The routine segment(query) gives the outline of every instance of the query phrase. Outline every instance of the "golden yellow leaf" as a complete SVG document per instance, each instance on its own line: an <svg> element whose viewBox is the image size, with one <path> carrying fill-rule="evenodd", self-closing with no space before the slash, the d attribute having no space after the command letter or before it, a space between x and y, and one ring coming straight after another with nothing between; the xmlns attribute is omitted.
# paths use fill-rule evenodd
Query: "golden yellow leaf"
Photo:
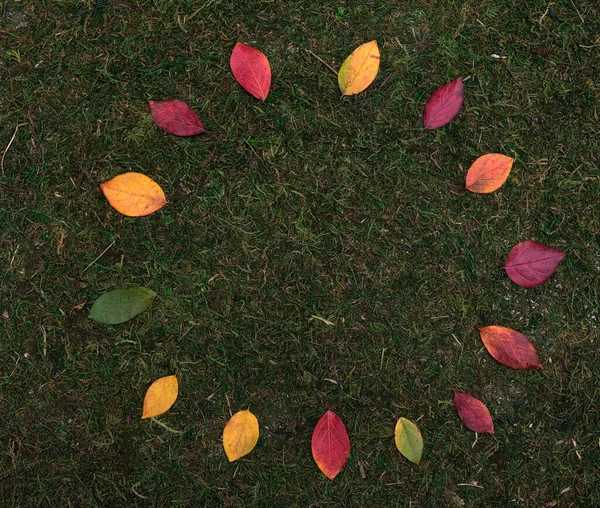
<svg viewBox="0 0 600 508"><path fill-rule="evenodd" d="M177 398L178 394L178 381L175 375L171 375L156 380L149 388L144 399L142 419L154 417L164 413L173 405Z"/></svg>
<svg viewBox="0 0 600 508"><path fill-rule="evenodd" d="M167 203L164 192L161 188L155 181L143 174L134 172L129 172L120 175L100 185L101 190L112 207L119 212L127 216L143 216L151 214L162 207Z"/></svg>
<svg viewBox="0 0 600 508"><path fill-rule="evenodd" d="M374 80L378 72L380 61L380 55L376 39L358 47L351 55L347 57L340 69L338 76L338 83L343 96L358 94L367 88Z"/></svg>
<svg viewBox="0 0 600 508"><path fill-rule="evenodd" d="M257 443L259 435L259 426L257 418L248 410L242 410L232 416L226 425L223 434L223 445L229 461L232 462L250 453Z"/></svg>

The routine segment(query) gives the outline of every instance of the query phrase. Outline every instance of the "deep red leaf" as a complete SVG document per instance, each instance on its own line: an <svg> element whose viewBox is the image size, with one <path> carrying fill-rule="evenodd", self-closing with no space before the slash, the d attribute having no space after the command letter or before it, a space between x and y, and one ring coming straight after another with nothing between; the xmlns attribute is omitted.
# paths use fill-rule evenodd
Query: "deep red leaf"
<svg viewBox="0 0 600 508"><path fill-rule="evenodd" d="M484 433L494 433L493 422L488 409L482 402L468 394L460 392L454 392L454 403L458 413L459 417L466 427L475 432Z"/></svg>
<svg viewBox="0 0 600 508"><path fill-rule="evenodd" d="M171 100L155 101L149 101L151 112L154 120L158 126L167 132L174 135L187 137L196 135L205 132L205 128L195 112L184 102L176 99Z"/></svg>
<svg viewBox="0 0 600 508"><path fill-rule="evenodd" d="M481 338L488 352L499 362L514 369L543 369L541 363L534 347L525 335L515 330L500 326L488 326L479 328Z"/></svg>
<svg viewBox="0 0 600 508"><path fill-rule="evenodd" d="M461 77L436 89L426 103L423 114L423 123L424 129L431 130L439 128L450 122L459 112L462 106L464 98L464 91L462 79Z"/></svg>
<svg viewBox="0 0 600 508"><path fill-rule="evenodd" d="M350 445L349 438L344 425L342 421L337 414L329 409L320 419L315 427L312 436L312 451L313 457L318 466L325 475L332 481L344 466L349 456L350 450Z"/></svg>
<svg viewBox="0 0 600 508"><path fill-rule="evenodd" d="M526 241L516 245L511 251L508 256L505 265L506 273L513 282L525 288L532 288L537 286L548 280L555 271L562 260L566 255L566 253L534 241Z"/></svg>
<svg viewBox="0 0 600 508"><path fill-rule="evenodd" d="M241 86L252 95L262 101L266 99L269 93L271 82L271 70L269 62L267 58L262 52L247 45L238 42L233 51L230 58L230 65L233 75Z"/></svg>

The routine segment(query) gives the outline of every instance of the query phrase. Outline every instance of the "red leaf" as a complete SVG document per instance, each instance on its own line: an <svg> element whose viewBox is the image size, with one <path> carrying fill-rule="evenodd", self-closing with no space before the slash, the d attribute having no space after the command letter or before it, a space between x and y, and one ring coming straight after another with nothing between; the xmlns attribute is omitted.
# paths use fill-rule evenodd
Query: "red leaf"
<svg viewBox="0 0 600 508"><path fill-rule="evenodd" d="M464 91L462 79L460 77L451 82L441 86L435 90L426 103L423 114L423 121L424 129L431 130L439 128L450 122L459 112L462 106L464 98Z"/></svg>
<svg viewBox="0 0 600 508"><path fill-rule="evenodd" d="M329 409L320 419L315 427L312 436L312 451L313 457L318 466L325 475L332 481L344 466L349 456L350 450L350 444L346 429L342 421L337 414Z"/></svg>
<svg viewBox="0 0 600 508"><path fill-rule="evenodd" d="M562 260L566 255L566 253L533 241L526 241L516 245L511 251L508 256L505 265L506 273L513 282L525 288L532 288L537 286L548 280L555 271Z"/></svg>
<svg viewBox="0 0 600 508"><path fill-rule="evenodd" d="M504 365L516 369L541 369L543 368L534 347L530 342L525 335L515 330L500 326L489 326L479 328L481 338L486 348L493 358Z"/></svg>
<svg viewBox="0 0 600 508"><path fill-rule="evenodd" d="M271 70L269 62L267 58L262 52L247 45L238 42L233 51L230 58L230 65L233 75L241 86L248 92L263 102L269 94L271 82Z"/></svg>
<svg viewBox="0 0 600 508"><path fill-rule="evenodd" d="M180 100L174 99L173 100L153 101L149 101L151 112L154 120L159 127L169 133L179 136L193 136L205 132L205 129L197 115L186 103Z"/></svg>
<svg viewBox="0 0 600 508"><path fill-rule="evenodd" d="M468 394L460 392L454 392L454 403L458 413L459 417L466 427L475 432L484 433L494 433L493 422L488 409L482 402Z"/></svg>

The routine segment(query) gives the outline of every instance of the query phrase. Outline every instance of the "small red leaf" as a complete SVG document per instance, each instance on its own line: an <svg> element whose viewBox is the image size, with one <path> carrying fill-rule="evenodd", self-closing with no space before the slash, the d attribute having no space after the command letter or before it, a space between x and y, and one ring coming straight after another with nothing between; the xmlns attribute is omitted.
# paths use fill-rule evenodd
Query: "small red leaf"
<svg viewBox="0 0 600 508"><path fill-rule="evenodd" d="M193 136L205 132L205 128L195 112L184 102L180 100L174 99L173 100L153 101L149 101L151 112L154 120L160 128L171 134L184 137Z"/></svg>
<svg viewBox="0 0 600 508"><path fill-rule="evenodd" d="M511 251L508 256L505 265L506 273L513 282L525 288L532 288L537 286L548 280L555 271L562 260L566 255L566 253L534 241L526 241L516 245Z"/></svg>
<svg viewBox="0 0 600 508"><path fill-rule="evenodd" d="M424 129L433 130L442 127L451 121L459 112L463 104L464 96L464 91L462 79L460 77L451 82L441 86L434 91L426 103L423 114L423 123Z"/></svg>
<svg viewBox="0 0 600 508"><path fill-rule="evenodd" d="M320 419L315 427L312 436L312 451L313 457L318 466L325 475L332 481L344 466L349 456L350 450L350 445L349 438L344 425L342 421L337 414L329 409Z"/></svg>
<svg viewBox="0 0 600 508"><path fill-rule="evenodd" d="M541 369L543 368L534 347L525 335L515 330L500 326L490 326L479 328L481 338L486 348L493 358L504 365L516 369Z"/></svg>
<svg viewBox="0 0 600 508"><path fill-rule="evenodd" d="M235 78L242 87L248 92L263 102L269 94L271 82L271 70L269 62L267 58L262 52L247 45L238 42L233 51L230 58L230 67Z"/></svg>
<svg viewBox="0 0 600 508"><path fill-rule="evenodd" d="M482 433L494 433L493 422L488 409L482 402L468 394L460 392L454 392L454 403L458 413L459 417L466 427L475 432Z"/></svg>

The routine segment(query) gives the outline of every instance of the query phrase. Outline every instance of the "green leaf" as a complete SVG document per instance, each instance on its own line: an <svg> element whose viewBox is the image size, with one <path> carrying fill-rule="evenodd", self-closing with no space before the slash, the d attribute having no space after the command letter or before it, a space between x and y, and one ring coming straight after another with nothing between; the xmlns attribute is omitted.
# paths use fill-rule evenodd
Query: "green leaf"
<svg viewBox="0 0 600 508"><path fill-rule="evenodd" d="M128 321L142 312L150 306L156 297L156 293L152 290L140 287L120 289L103 294L95 301L89 314L89 318L102 323L109 324L119 324Z"/></svg>
<svg viewBox="0 0 600 508"><path fill-rule="evenodd" d="M421 434L417 426L412 422L404 418L400 418L396 424L395 433L395 442L396 446L402 455L403 455L410 461L416 464L419 464L421 458L423 447L423 442Z"/></svg>

